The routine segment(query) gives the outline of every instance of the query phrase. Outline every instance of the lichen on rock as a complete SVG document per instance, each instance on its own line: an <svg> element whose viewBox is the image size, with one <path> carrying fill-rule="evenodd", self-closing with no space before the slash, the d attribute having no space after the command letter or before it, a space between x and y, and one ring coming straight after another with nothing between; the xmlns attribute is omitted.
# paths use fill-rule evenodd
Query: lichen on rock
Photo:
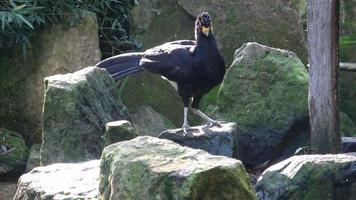
<svg viewBox="0 0 356 200"><path fill-rule="evenodd" d="M321 155L311 155L295 156L269 167L258 180L256 187L258 199L274 199L285 200L290 199L307 200L311 199L315 200L336 199L342 199L349 200L356 199L356 153L349 153L351 154Z"/></svg>
<svg viewBox="0 0 356 200"><path fill-rule="evenodd" d="M241 159L249 165L255 165L270 159L276 149L281 143L294 123L304 118L308 115L308 74L306 69L302 62L293 52L269 47L255 43L246 43L240 49L236 50L234 62L227 72L220 89L217 101L216 116L223 120L236 122L241 132L239 146Z"/></svg>
<svg viewBox="0 0 356 200"><path fill-rule="evenodd" d="M105 70L94 67L88 67L76 72L72 74L57 75L45 78L45 96L43 112L43 142L41 150L41 161L44 165L52 163L63 162L71 162L84 161L100 157L104 144L102 137L105 131L105 126L107 122L124 119L128 119L126 107L121 103L116 86L115 82Z"/></svg>
<svg viewBox="0 0 356 200"><path fill-rule="evenodd" d="M237 160L221 156L213 156L204 151L183 147L173 142L148 136L142 136L132 140L113 144L105 148L101 160L100 185L99 187L100 199L173 199L245 199L243 200L255 199L255 193L249 181L249 178L241 162Z"/></svg>

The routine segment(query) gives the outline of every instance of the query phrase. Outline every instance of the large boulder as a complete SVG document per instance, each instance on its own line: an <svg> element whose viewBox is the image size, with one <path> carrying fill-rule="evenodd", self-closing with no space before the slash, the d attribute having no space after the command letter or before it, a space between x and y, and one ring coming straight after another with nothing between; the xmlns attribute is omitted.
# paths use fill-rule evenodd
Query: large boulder
<svg viewBox="0 0 356 200"><path fill-rule="evenodd" d="M93 65L100 61L101 56L99 46L98 27L95 14L91 14L84 17L82 21L73 27L63 24L54 24L38 34L36 33L31 41L31 49L27 52L25 57L20 51L4 49L0 49L0 94L0 127L6 127L23 135L27 144L42 143L42 110L44 98L43 83L43 79L48 76L60 73L66 73L75 71L87 66Z"/></svg>
<svg viewBox="0 0 356 200"><path fill-rule="evenodd" d="M101 199L108 199L112 200L119 199L205 199L245 199L243 200L255 199L255 193L249 181L249 177L240 161L222 156L213 156L204 151L183 147L173 142L148 136L142 136L132 140L113 144L105 148L101 160L101 167L99 189Z"/></svg>
<svg viewBox="0 0 356 200"><path fill-rule="evenodd" d="M186 146L191 148L204 150L211 154L216 155L220 155L230 157L236 157L238 134L236 123L221 123L221 127L197 126L193 127L187 131L193 135L188 137L181 129L173 129L164 131L160 133L159 138L163 139L167 139L179 144L183 146Z"/></svg>
<svg viewBox="0 0 356 200"><path fill-rule="evenodd" d="M269 47L256 43L247 43L235 52L235 59L232 65L227 72L220 89L218 96L217 103L216 116L227 121L233 121L237 123L241 132L239 140L239 155L243 162L248 165L256 165L270 159L273 154L280 148L285 139L292 138L289 133L295 134L291 128L295 124L306 119L308 112L308 74L306 69L300 59L293 52Z"/></svg>
<svg viewBox="0 0 356 200"><path fill-rule="evenodd" d="M15 179L25 170L28 157L28 149L23 138L20 134L6 129L0 128L0 180L10 180Z"/></svg>
<svg viewBox="0 0 356 200"><path fill-rule="evenodd" d="M37 167L30 172L21 176L17 185L17 189L14 200L36 200L40 199L51 200L75 200L98 199L98 190L99 168L100 160L93 160L87 162L72 164L55 164L43 167Z"/></svg>
<svg viewBox="0 0 356 200"><path fill-rule="evenodd" d="M307 200L311 199L316 200L334 199L351 200L356 199L356 153L351 154L323 155L311 155L295 156L272 166L267 169L264 172L257 182L256 188L258 199L269 200L286 200L290 199Z"/></svg>
<svg viewBox="0 0 356 200"><path fill-rule="evenodd" d="M115 82L106 71L107 70L94 67L88 67L71 74L61 74L45 78L45 96L43 112L43 141L41 151L41 162L45 165L60 162L69 162L84 161L100 157L104 144L103 136L107 122L128 118L125 106L121 103L116 86Z"/></svg>
<svg viewBox="0 0 356 200"><path fill-rule="evenodd" d="M305 22L302 17L305 12L305 0L266 0L262 2L259 0L233 0L173 0L169 1L163 0L148 0L144 1L139 1L139 5L133 9L133 16L134 22L137 28L136 35L139 41L141 41L146 49L161 43L179 39L192 39L194 36L194 24L195 16L202 11L207 11L212 15L215 34L227 63L231 63L232 59L233 51L239 47L244 43L250 41L257 41L268 45L286 49L288 48L295 52L301 57L303 61L307 61L307 54L304 28Z"/></svg>

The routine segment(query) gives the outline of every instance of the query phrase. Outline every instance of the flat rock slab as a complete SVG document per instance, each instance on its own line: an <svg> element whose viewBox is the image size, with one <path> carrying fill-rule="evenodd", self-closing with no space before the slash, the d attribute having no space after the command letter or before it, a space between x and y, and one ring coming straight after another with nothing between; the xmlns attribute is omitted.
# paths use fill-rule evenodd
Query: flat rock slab
<svg viewBox="0 0 356 200"><path fill-rule="evenodd" d="M99 190L101 199L109 200L128 199L143 199L147 200L154 199L174 200L179 199L192 200L205 199L203 200L222 199L240 199L246 200L255 199L255 193L250 181L247 173L241 161L223 156L214 156L204 151L181 146L171 141L148 136L143 136L134 139L113 144L105 148L101 160L100 182Z"/></svg>
<svg viewBox="0 0 356 200"><path fill-rule="evenodd" d="M39 167L35 168L30 172L21 176L18 182L17 189L14 200L36 200L40 199L53 200L78 200L97 199L98 195L99 166L100 162L98 159L86 162L73 164L55 164L43 167Z"/></svg>
<svg viewBox="0 0 356 200"><path fill-rule="evenodd" d="M221 123L221 127L217 127L199 126L193 127L189 132L194 136L186 136L181 129L173 129L162 132L158 137L162 139L167 139L179 144L185 146L196 149L201 149L206 151L211 154L216 155L221 155L229 157L235 157L235 153L237 148L237 130L236 123L229 122L231 123Z"/></svg>
<svg viewBox="0 0 356 200"><path fill-rule="evenodd" d="M351 153L347 154L325 155L311 155L295 156L267 168L257 182L256 188L258 199L269 200L295 199L302 200L322 200L329 199L352 200L356 199L356 153Z"/></svg>

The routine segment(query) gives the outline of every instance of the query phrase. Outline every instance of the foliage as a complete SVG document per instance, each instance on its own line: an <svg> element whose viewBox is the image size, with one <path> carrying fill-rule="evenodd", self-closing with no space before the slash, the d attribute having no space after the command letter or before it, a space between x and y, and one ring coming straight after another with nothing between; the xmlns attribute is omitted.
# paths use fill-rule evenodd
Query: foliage
<svg viewBox="0 0 356 200"><path fill-rule="evenodd" d="M57 22L65 22L72 26L79 22L89 11L96 12L99 26L100 44L104 57L124 51L132 49L137 47L136 43L129 36L130 25L131 23L130 11L133 6L137 4L137 0L60 0L53 1L49 0L12 0L6 1L0 0L0 48L4 48L20 46L24 53L30 46L30 39L33 34Z"/></svg>

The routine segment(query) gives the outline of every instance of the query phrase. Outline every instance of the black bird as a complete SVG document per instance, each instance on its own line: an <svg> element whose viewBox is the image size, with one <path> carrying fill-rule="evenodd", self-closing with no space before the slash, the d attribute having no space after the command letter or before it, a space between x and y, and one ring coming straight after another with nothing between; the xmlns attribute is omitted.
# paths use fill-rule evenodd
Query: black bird
<svg viewBox="0 0 356 200"><path fill-rule="evenodd" d="M195 40L182 40L170 42L164 44L147 50L144 52L130 53L114 56L102 61L95 66L104 68L110 73L115 80L119 80L126 75L145 70L150 72L159 74L167 79L176 83L178 92L182 99L184 104L184 120L182 128L185 134L190 127L187 120L188 108L192 98L191 108L194 114L198 115L204 119L211 126L215 125L219 126L220 124L207 116L199 110L199 103L204 94L208 93L211 89L221 83L225 74L226 64L217 46L212 30L211 18L207 12L202 12L197 17L195 24Z"/></svg>

